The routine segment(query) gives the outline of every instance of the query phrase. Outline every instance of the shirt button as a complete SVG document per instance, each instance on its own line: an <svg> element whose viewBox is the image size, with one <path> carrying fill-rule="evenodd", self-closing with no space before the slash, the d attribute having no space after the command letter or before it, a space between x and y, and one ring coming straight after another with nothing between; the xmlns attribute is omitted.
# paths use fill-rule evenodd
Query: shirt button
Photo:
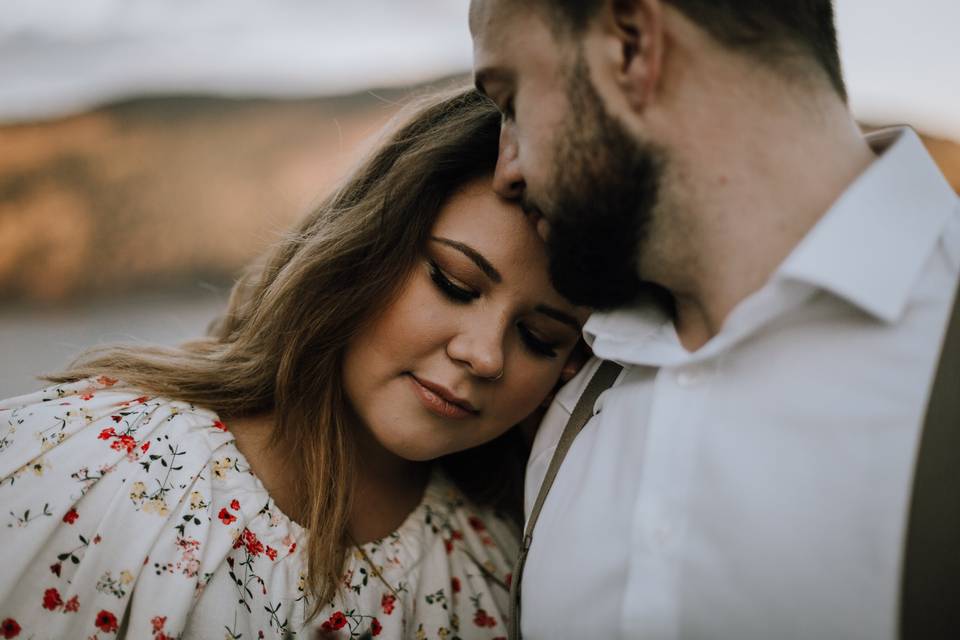
<svg viewBox="0 0 960 640"><path fill-rule="evenodd" d="M653 528L653 539L656 545L662 547L668 544L673 536L673 529L668 523L660 523Z"/></svg>
<svg viewBox="0 0 960 640"><path fill-rule="evenodd" d="M676 374L676 380L678 385L685 388L694 386L699 382L702 377L702 371L696 368L691 367L680 371Z"/></svg>

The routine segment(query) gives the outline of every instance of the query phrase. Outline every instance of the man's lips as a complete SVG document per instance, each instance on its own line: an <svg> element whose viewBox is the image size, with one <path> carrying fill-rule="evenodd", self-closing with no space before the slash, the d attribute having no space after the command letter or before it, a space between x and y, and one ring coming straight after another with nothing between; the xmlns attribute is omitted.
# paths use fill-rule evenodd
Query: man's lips
<svg viewBox="0 0 960 640"><path fill-rule="evenodd" d="M428 410L442 417L453 418L464 418L476 415L480 412L467 400L459 397L445 387L437 383L419 378L410 372L408 376L414 391L420 401Z"/></svg>

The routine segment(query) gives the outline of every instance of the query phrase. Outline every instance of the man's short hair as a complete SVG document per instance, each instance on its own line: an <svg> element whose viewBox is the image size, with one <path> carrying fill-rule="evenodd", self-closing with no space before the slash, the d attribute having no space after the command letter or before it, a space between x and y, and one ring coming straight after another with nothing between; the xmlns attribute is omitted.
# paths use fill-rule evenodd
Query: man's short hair
<svg viewBox="0 0 960 640"><path fill-rule="evenodd" d="M832 86L843 100L848 100L840 63L832 0L663 0L675 7L719 42L731 49L744 52L775 68L795 68L798 55L812 59L826 74ZM556 18L575 32L582 31L606 0L537 0L543 5L549 7Z"/></svg>

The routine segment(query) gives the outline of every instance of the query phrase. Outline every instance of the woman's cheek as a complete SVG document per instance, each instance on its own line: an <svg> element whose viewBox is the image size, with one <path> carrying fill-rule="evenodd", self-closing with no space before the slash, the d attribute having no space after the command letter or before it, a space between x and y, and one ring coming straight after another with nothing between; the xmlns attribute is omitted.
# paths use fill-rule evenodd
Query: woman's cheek
<svg viewBox="0 0 960 640"><path fill-rule="evenodd" d="M514 405L513 413L515 422L526 417L536 409L551 390L559 379L561 365L551 361L547 365L530 367L522 372L518 371L517 382L512 386L509 394Z"/></svg>

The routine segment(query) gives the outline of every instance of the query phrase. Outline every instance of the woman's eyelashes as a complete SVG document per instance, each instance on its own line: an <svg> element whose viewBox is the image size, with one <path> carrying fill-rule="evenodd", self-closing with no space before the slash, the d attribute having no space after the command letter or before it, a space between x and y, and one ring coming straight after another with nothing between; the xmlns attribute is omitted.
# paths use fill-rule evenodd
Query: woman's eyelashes
<svg viewBox="0 0 960 640"><path fill-rule="evenodd" d="M432 260L429 263L430 276L433 282L444 295L453 302L462 303L468 303L479 298L480 293L471 289L459 286L453 282L451 278L446 275L436 262Z"/></svg>
<svg viewBox="0 0 960 640"><path fill-rule="evenodd" d="M548 358L555 358L557 354L555 349L558 344L545 341L537 337L529 328L522 324L518 324L517 327L523 342L527 348L535 354L541 356Z"/></svg>
<svg viewBox="0 0 960 640"><path fill-rule="evenodd" d="M440 292L450 301L459 304L468 304L482 296L479 292L458 284L440 268L435 261L429 260L429 271L431 279ZM516 326L525 347L535 355L547 358L555 358L557 354L556 349L560 344L541 339L529 327L519 322Z"/></svg>

